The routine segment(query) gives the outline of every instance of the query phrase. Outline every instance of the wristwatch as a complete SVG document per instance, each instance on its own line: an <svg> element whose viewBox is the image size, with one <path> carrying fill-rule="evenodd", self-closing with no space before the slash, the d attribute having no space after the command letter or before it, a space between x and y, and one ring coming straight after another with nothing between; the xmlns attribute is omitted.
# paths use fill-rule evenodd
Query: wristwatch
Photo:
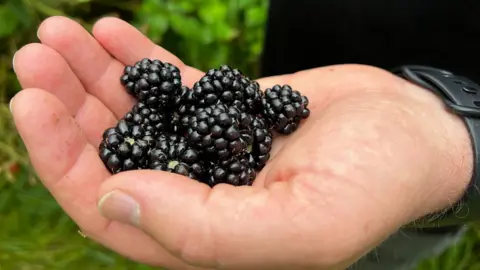
<svg viewBox="0 0 480 270"><path fill-rule="evenodd" d="M474 156L474 162L472 178L466 191L463 197L449 208L439 212L430 214L407 225L407 227L422 228L434 228L461 225L471 222L480 220L480 110L480 86L471 80L463 76L457 75L449 71L428 66L410 65L405 65L391 70L392 73L433 92L441 98L444 102L447 110L460 116L464 119L469 132L472 144Z"/></svg>

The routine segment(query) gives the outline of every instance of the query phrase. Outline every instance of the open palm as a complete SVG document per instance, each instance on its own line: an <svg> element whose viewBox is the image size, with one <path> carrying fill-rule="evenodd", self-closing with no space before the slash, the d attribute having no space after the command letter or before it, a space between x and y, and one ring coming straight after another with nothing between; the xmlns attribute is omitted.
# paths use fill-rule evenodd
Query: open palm
<svg viewBox="0 0 480 270"><path fill-rule="evenodd" d="M104 18L96 24L92 36L74 21L61 17L52 17L39 27L40 44L29 44L17 53L14 64L19 79L24 89L12 100L12 110L17 127L28 149L31 160L46 187L87 236L134 260L175 269L205 268L224 269L298 269L314 267L344 267L410 219L422 213L383 209L395 195L405 197L398 203L405 204L412 195L403 187L415 180L401 174L396 182L383 181L382 176L408 166L400 162L381 167L387 162L381 154L381 149L395 151L413 143L417 147L427 147L402 135L397 126L384 119L402 113L394 108L377 113L373 109L387 107L389 100L399 98L396 90L406 86L400 80L380 70L359 66L328 67L258 80L263 87L288 83L310 98L311 117L293 135L275 140L271 161L257 177L254 187L238 187L219 185L212 189L182 176L156 171L131 171L112 176L99 158L97 149L105 129L113 126L136 102L120 86L119 78L125 66L147 57L172 63L180 68L184 84L192 86L204 73L185 65L173 55L156 45L127 23L115 18ZM111 190L119 190L132 196L140 205L140 220L131 224L112 221L102 216L97 207L98 199ZM402 158L415 160L422 166L422 157L398 151ZM401 136L393 144L382 137L382 132L390 136ZM368 95L376 98L373 103L364 98Z"/></svg>

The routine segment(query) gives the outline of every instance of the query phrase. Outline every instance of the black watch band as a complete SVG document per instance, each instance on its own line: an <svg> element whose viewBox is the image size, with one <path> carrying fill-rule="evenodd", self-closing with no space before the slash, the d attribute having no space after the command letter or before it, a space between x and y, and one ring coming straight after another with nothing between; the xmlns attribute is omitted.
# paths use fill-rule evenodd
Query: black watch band
<svg viewBox="0 0 480 270"><path fill-rule="evenodd" d="M480 129L480 86L466 77L460 76L448 71L426 66L411 65L407 65L393 69L392 73L435 93L443 100L450 111L460 116L465 120L470 136L472 144L474 157L473 172L471 181L462 199L450 208L440 213L434 213L414 222L410 225L417 228L423 228L445 226L459 225L474 221L480 220Z"/></svg>

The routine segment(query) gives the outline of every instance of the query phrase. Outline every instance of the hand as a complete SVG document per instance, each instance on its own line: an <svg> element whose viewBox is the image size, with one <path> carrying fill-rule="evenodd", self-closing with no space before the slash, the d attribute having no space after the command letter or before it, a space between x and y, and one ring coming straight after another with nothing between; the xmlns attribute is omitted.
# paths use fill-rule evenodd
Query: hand
<svg viewBox="0 0 480 270"><path fill-rule="evenodd" d="M134 171L111 176L98 157L97 148L104 130L111 126L133 106L134 100L120 87L119 78L124 66L146 57L155 58L180 66L185 85L191 86L204 73L185 65L169 52L155 45L133 27L118 19L106 18L97 23L91 36L78 24L66 18L54 17L44 21L37 32L42 44L28 44L17 53L13 64L24 89L13 98L11 106L17 128L27 147L32 162L42 181L63 208L90 238L134 260L174 269L342 269L355 261L405 224L428 213L447 207L461 196L470 178L472 166L472 155L468 133L461 119L445 111L441 101L427 91L377 68L358 65L332 66L258 80L263 88L277 84L289 84L310 98L311 115L292 136L277 138L269 165L259 174L253 187L237 187L219 185L212 189L205 185L178 175L155 171Z"/></svg>

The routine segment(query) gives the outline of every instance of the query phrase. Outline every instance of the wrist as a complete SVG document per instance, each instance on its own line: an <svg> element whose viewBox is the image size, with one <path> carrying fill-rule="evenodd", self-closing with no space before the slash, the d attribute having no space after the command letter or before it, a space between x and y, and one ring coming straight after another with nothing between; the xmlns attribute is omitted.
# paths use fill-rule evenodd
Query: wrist
<svg viewBox="0 0 480 270"><path fill-rule="evenodd" d="M427 184L426 187L424 199L425 206L422 212L418 213L418 218L434 213L438 213L429 217L433 223L440 213L453 207L463 197L472 177L474 159L472 143L468 129L463 118L452 112L445 106L444 101L428 90L405 81L405 91L411 98L412 102L417 104L418 112L418 124L424 134L423 137L429 140L432 159L429 169L426 174L425 180Z"/></svg>

